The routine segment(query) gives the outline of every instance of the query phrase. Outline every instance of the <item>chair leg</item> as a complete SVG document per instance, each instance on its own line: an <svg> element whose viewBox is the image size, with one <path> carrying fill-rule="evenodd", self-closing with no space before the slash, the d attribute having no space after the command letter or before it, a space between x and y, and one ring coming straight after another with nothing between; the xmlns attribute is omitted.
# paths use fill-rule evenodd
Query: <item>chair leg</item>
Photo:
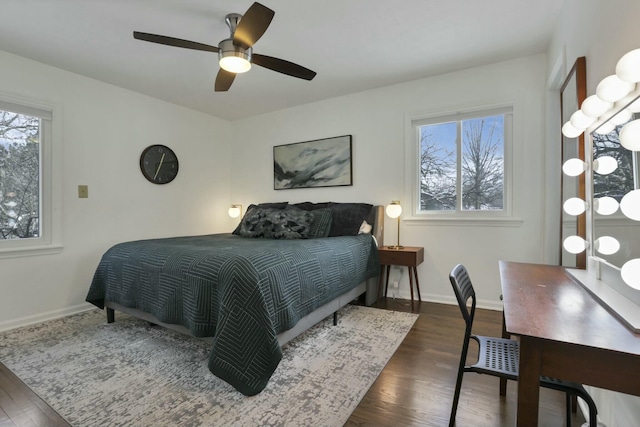
<svg viewBox="0 0 640 427"><path fill-rule="evenodd" d="M455 427L455 421L456 417L457 409L463 376L463 366L461 366L458 372L454 394L453 402L450 416L449 427ZM461 362L464 363L464 360Z"/></svg>
<svg viewBox="0 0 640 427"><path fill-rule="evenodd" d="M566 405L566 425L567 427L571 427L571 415L572 401L572 397L569 393L565 393Z"/></svg>

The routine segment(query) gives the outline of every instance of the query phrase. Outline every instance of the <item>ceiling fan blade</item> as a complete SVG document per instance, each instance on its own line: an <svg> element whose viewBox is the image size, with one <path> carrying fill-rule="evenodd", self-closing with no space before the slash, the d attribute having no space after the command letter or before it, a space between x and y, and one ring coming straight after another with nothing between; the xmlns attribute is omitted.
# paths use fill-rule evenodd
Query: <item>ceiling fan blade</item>
<svg viewBox="0 0 640 427"><path fill-rule="evenodd" d="M203 51L216 52L220 51L218 47L181 39L165 36L153 34L134 31L132 36L136 39L160 44L184 48Z"/></svg>
<svg viewBox="0 0 640 427"><path fill-rule="evenodd" d="M270 24L275 12L263 5L255 1L249 8L242 17L235 30L233 38L234 45L242 47L246 49L252 46L264 33Z"/></svg>
<svg viewBox="0 0 640 427"><path fill-rule="evenodd" d="M311 80L316 76L316 72L291 62L284 60L264 55L256 54L252 54L252 62L257 65L291 76L307 80Z"/></svg>
<svg viewBox="0 0 640 427"><path fill-rule="evenodd" d="M215 92L223 91L221 92L228 91L235 78L236 74L232 73L220 68L216 77L215 84Z"/></svg>

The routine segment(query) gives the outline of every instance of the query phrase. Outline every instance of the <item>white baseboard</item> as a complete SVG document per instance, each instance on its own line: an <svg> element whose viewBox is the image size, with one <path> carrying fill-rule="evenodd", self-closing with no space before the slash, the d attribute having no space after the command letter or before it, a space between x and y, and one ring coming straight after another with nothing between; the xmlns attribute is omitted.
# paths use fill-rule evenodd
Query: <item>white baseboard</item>
<svg viewBox="0 0 640 427"><path fill-rule="evenodd" d="M86 311L97 308L93 305L88 303L83 303L78 305L61 309L24 317L7 321L0 322L0 332L34 324Z"/></svg>

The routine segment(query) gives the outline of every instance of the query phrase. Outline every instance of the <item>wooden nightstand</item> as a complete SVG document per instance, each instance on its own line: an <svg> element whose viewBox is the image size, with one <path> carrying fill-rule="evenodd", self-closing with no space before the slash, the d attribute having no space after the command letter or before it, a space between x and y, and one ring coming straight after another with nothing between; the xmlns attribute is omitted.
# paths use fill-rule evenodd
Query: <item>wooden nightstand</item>
<svg viewBox="0 0 640 427"><path fill-rule="evenodd" d="M415 277L415 284L419 302L421 299L417 271L416 267L424 261L424 247L410 247L406 246L399 249L393 249L388 246L382 246L378 248L379 259L381 266L381 270L378 291L380 298L382 291L382 282L385 277L385 265L386 267L386 279L384 296L387 296L390 269L391 265L407 266L409 271L409 276L411 295L411 299L413 302L413 283Z"/></svg>

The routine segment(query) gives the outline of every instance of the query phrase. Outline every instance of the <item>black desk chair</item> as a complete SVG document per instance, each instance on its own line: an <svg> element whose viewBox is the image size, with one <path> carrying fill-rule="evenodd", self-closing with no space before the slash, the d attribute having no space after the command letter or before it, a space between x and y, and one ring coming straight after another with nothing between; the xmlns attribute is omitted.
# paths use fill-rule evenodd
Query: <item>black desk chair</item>
<svg viewBox="0 0 640 427"><path fill-rule="evenodd" d="M476 296L466 268L461 265L457 265L452 270L449 277L461 311L466 324L465 334L460 361L449 425L450 427L454 426L463 376L464 372L472 372L491 375L511 380L517 381L519 374L519 342L515 340L472 335L472 328L476 304ZM567 426L571 427L571 396L578 396L586 402L589 408L589 427L597 427L597 409L595 403L581 384L573 383L542 376L540 380L540 386L565 392L567 407L566 413L567 419ZM466 365L467 355L471 338L479 344L478 361L472 365ZM471 298L471 306L466 305Z"/></svg>

